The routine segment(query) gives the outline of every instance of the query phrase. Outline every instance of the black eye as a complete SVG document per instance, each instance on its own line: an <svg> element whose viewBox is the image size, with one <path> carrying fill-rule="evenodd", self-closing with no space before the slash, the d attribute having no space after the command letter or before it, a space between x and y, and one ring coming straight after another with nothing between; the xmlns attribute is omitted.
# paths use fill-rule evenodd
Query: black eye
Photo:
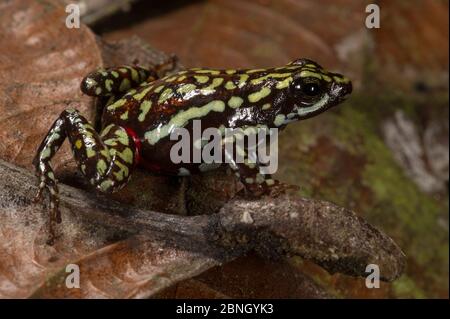
<svg viewBox="0 0 450 319"><path fill-rule="evenodd" d="M293 87L295 94L300 95L312 97L316 96L320 94L321 94L321 87L319 83L318 82L306 81L302 80L304 79L297 79L294 83Z"/></svg>
<svg viewBox="0 0 450 319"><path fill-rule="evenodd" d="M307 83L303 85L302 90L303 93L309 96L315 96L319 94L320 88L318 84L316 83Z"/></svg>

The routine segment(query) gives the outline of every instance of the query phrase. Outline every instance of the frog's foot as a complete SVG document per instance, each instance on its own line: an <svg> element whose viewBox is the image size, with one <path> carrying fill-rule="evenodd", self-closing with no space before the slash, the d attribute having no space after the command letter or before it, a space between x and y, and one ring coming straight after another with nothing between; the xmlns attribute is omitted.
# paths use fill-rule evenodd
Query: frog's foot
<svg viewBox="0 0 450 319"><path fill-rule="evenodd" d="M275 183L271 186L270 187L270 191L268 195L271 197L277 197L283 194L289 193L292 192L298 192L300 189L300 187L296 185L287 184L282 182L277 181L279 180L274 180Z"/></svg>
<svg viewBox="0 0 450 319"><path fill-rule="evenodd" d="M37 175L40 181L37 193L34 199L34 203L38 203L43 201L44 193L47 189L49 194L50 200L50 211L48 223L49 235L47 242L51 246L54 242L55 237L54 224L61 224L61 215L59 209L59 193L55 177L53 171L51 167L48 163L41 162L37 170Z"/></svg>
<svg viewBox="0 0 450 319"><path fill-rule="evenodd" d="M168 73L174 70L179 60L177 56L175 54L171 54L167 59L167 60L158 65L154 66L154 69L156 73L159 77L163 77L164 76Z"/></svg>
<svg viewBox="0 0 450 319"><path fill-rule="evenodd" d="M276 180L272 179L271 175L267 174L264 174L259 171L259 165L250 163L246 162L238 164L230 165L231 168L235 170L235 174L240 180L244 187L245 196L252 198L258 198L265 195L272 196L277 196L280 192L279 190L280 182Z"/></svg>
<svg viewBox="0 0 450 319"><path fill-rule="evenodd" d="M281 183L277 180L272 179L269 175L265 175L258 173L253 176L254 177L249 177L241 178L241 182L245 185L245 193L247 197L258 198L262 196L268 196L275 197L279 195L283 192L283 188L280 187Z"/></svg>

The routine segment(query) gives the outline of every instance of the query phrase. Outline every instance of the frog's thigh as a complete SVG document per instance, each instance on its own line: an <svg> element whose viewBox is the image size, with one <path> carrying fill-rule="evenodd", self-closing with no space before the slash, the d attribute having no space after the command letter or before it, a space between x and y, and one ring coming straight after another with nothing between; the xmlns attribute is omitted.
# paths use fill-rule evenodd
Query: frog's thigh
<svg viewBox="0 0 450 319"><path fill-rule="evenodd" d="M109 166L107 161L106 164L106 174L105 171L105 166L103 162L97 162L95 168L96 174L103 176L98 181L94 179L91 183L97 187L97 189L103 192L110 192L118 189L125 185L128 181L135 164L135 154L136 148L133 139L131 138L123 127L113 124L109 124L101 133L102 140L109 154ZM102 152L106 154L105 151Z"/></svg>
<svg viewBox="0 0 450 319"><path fill-rule="evenodd" d="M75 110L68 110L66 114L66 129L76 162L82 173L89 181L93 185L99 190L105 192L110 192L115 190L126 184L131 173L134 163L134 142L123 127L113 124L109 125L102 131L100 135L96 132L91 124Z"/></svg>
<svg viewBox="0 0 450 319"><path fill-rule="evenodd" d="M99 69L89 74L82 80L81 89L85 94L92 96L103 96L120 95L140 85L146 81L151 81L156 79L156 73L154 70L150 70L136 66L122 66L108 69Z"/></svg>

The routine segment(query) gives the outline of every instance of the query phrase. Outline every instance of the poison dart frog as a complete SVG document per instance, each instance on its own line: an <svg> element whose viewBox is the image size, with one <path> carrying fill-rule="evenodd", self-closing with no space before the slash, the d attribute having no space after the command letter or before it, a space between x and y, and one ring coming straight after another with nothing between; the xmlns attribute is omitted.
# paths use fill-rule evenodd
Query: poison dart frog
<svg viewBox="0 0 450 319"><path fill-rule="evenodd" d="M58 206L58 188L50 162L66 138L70 141L75 159L81 172L99 192L113 192L124 186L129 180L134 168L140 166L157 173L184 175L205 171L205 163L174 163L170 157L170 149L177 142L169 138L174 129L183 127L190 131L194 120L201 120L202 130L209 128L243 128L262 127L283 129L289 122L310 118L342 102L352 91L351 81L342 75L324 70L319 64L307 59L298 59L281 67L261 69L222 70L214 69L194 68L159 77L156 68L146 68L135 66L123 66L97 70L89 74L82 80L81 91L90 96L109 98L102 111L100 130L96 130L76 109L67 109L61 113L42 142L33 161L40 184L36 199L41 200L43 191L47 189L50 195L50 244L54 237L52 224L61 222ZM240 179L249 193L258 196L268 193L275 182L271 177L260 173L257 164L231 162L230 167Z"/></svg>

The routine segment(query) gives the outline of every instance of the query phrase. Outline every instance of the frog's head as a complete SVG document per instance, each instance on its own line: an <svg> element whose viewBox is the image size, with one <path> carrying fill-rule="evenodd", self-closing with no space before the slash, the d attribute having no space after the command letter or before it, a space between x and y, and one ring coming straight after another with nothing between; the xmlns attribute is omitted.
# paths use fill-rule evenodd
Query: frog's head
<svg viewBox="0 0 450 319"><path fill-rule="evenodd" d="M288 96L289 101L288 105L292 107L290 116L292 121L311 117L328 109L342 102L352 91L352 84L350 80L342 75L326 71L319 64L307 59L299 59L290 63L288 66L298 66L293 73L293 79L290 84Z"/></svg>

